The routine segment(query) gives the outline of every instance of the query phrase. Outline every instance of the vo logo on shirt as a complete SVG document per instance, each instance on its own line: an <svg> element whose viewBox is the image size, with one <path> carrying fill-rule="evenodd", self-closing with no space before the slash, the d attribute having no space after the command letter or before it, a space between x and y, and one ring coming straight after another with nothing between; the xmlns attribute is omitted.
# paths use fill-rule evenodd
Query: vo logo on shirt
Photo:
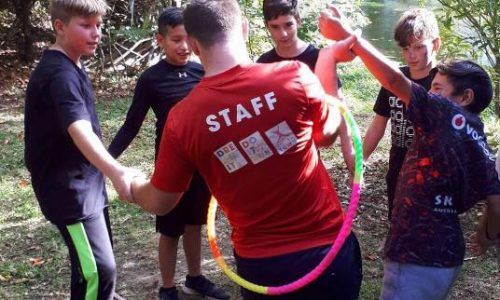
<svg viewBox="0 0 500 300"><path fill-rule="evenodd" d="M464 116L460 114L456 114L452 119L452 125L455 129L459 130L463 129L466 125L466 121Z"/></svg>

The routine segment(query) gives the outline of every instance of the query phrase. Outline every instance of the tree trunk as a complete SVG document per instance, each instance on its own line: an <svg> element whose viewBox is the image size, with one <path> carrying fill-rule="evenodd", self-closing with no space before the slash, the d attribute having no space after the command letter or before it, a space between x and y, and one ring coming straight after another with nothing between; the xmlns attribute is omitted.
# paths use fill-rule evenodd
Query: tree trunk
<svg viewBox="0 0 500 300"><path fill-rule="evenodd" d="M17 42L17 49L19 58L24 62L31 62L34 57L34 45L33 28L31 24L30 18L31 14L31 10L36 0L12 0L16 17L13 26L14 30L18 36Z"/></svg>

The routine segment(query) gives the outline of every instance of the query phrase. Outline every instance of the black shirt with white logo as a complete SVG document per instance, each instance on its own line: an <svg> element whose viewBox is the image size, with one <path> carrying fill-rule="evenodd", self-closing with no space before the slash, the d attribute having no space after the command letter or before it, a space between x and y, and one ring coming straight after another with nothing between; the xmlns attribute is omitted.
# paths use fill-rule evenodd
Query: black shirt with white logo
<svg viewBox="0 0 500 300"><path fill-rule="evenodd" d="M89 121L95 134L100 137L101 133L94 104L95 96L91 83L84 69L79 68L62 52L51 50L45 50L39 63L31 75L27 89L25 109L25 163L31 175L33 188L43 213L49 221L58 224L70 224L77 220L82 220L102 211L107 202L103 175L86 159L73 142L68 132L69 125L78 120L85 120Z"/></svg>
<svg viewBox="0 0 500 300"><path fill-rule="evenodd" d="M394 188L408 148L413 140L414 132L414 128L412 124L408 119L407 112L404 102L382 86L380 90L373 109L376 114L390 119L391 129L391 145L389 160L389 167L387 175L388 185L388 189ZM430 89L433 78L430 74L424 78L413 80L410 76L410 72L408 66L404 66L399 68L403 74L414 82L422 86L427 90ZM393 195L394 191L387 193Z"/></svg>
<svg viewBox="0 0 500 300"><path fill-rule="evenodd" d="M163 59L156 64L145 71L140 77L137 82L132 103L128 111L126 119L124 123L108 148L112 156L117 157L125 150L135 137L140 129L149 109L152 108L156 118L156 127L155 156L158 151L162 133L169 112L174 105L185 97L201 79L204 75L204 71L202 66L195 62L189 62L185 65L181 66L175 66L170 64Z"/></svg>
<svg viewBox="0 0 500 300"><path fill-rule="evenodd" d="M495 156L488 145L483 130L483 124L478 116L468 112L454 103L436 94L428 93L424 87L414 84L412 88L412 96L408 110L408 119L413 122L415 129L414 140L407 153L398 181L391 225L385 247L385 255L392 261L439 267L451 267L461 265L465 251L464 239L458 216L489 195L500 194L500 185L495 168Z"/></svg>
<svg viewBox="0 0 500 300"><path fill-rule="evenodd" d="M310 43L307 48L303 52L296 56L290 58L286 58L279 56L274 48L263 54L257 59L257 63L271 63L278 62L286 60L295 60L304 63L309 67L312 72L314 72L315 68L318 58L320 50ZM337 78L338 89L342 87L342 82L341 84L340 78Z"/></svg>

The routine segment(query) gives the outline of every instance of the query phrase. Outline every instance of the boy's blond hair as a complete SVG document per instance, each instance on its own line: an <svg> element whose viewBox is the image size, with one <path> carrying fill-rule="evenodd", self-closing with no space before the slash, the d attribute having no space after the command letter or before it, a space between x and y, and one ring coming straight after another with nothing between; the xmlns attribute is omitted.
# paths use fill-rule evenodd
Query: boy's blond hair
<svg viewBox="0 0 500 300"><path fill-rule="evenodd" d="M404 12L398 21L395 27L394 34L394 38L401 48L409 45L412 39L415 39L421 41L427 39L433 39L439 38L439 30L437 21L435 15L431 11L421 8L413 9Z"/></svg>
<svg viewBox="0 0 500 300"><path fill-rule="evenodd" d="M109 8L105 0L51 0L50 5L50 14L52 23L57 19L61 20L62 22L67 24L73 16L82 16L86 17L90 16L99 15L104 16Z"/></svg>

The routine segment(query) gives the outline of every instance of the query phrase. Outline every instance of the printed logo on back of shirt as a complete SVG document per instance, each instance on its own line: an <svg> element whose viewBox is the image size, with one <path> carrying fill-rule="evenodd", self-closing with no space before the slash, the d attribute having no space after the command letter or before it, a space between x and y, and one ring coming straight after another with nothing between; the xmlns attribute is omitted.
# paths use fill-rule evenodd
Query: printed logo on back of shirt
<svg viewBox="0 0 500 300"><path fill-rule="evenodd" d="M456 114L452 119L452 125L455 129L460 130L464 128L466 124L465 118L464 116L460 114Z"/></svg>
<svg viewBox="0 0 500 300"><path fill-rule="evenodd" d="M404 102L400 99L394 96L389 96L390 113L391 123L392 141L392 145L403 148L408 148L411 144L413 139L414 133L414 128L412 122L408 121L405 115Z"/></svg>
<svg viewBox="0 0 500 300"><path fill-rule="evenodd" d="M447 214L456 214L458 213L453 204L453 197L448 195L436 195L435 198L434 207L433 211L435 212Z"/></svg>
<svg viewBox="0 0 500 300"><path fill-rule="evenodd" d="M230 142L225 145L221 147L214 152L215 156L219 159L229 173L232 173L245 166L248 162L241 153L233 142Z"/></svg>
<svg viewBox="0 0 500 300"><path fill-rule="evenodd" d="M253 164L257 164L262 161L273 155L271 148L267 144L260 133L257 131L252 134L239 142L241 146L245 152L252 162Z"/></svg>
<svg viewBox="0 0 500 300"><path fill-rule="evenodd" d="M465 129L465 133L471 138L476 141L479 147L480 147L487 158L492 161L495 161L495 156L489 148L485 141L485 137L478 132L471 124L467 122L466 118L461 114L457 114L452 117L451 124L453 128L457 130L461 130Z"/></svg>
<svg viewBox="0 0 500 300"><path fill-rule="evenodd" d="M277 151L280 155L284 153L298 143L297 137L293 132L285 120L265 132L266 135L269 139Z"/></svg>

